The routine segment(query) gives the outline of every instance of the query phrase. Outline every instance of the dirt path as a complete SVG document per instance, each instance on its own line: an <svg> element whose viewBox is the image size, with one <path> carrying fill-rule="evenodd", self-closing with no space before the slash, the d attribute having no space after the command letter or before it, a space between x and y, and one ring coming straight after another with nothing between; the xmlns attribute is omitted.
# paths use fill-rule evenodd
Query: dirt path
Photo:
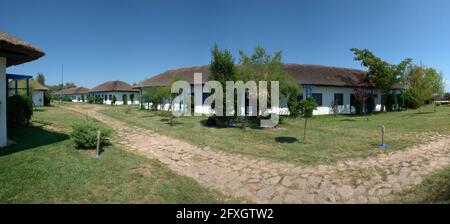
<svg viewBox="0 0 450 224"><path fill-rule="evenodd" d="M162 135L150 130L130 125L97 112L97 109L83 110L74 107L69 109L86 114L112 127L119 134L119 139L113 139L114 143L118 143L147 156L158 159L179 173L193 178L205 185L221 191L228 195L242 199L247 202L262 203L375 203L394 200L394 194L411 187L422 182L424 177L434 171L450 166L450 136L438 136L433 143L413 147L400 151L360 160L351 160L339 162L335 165L297 166L291 164L251 158L242 155L213 150L208 147L200 148L186 142Z"/></svg>

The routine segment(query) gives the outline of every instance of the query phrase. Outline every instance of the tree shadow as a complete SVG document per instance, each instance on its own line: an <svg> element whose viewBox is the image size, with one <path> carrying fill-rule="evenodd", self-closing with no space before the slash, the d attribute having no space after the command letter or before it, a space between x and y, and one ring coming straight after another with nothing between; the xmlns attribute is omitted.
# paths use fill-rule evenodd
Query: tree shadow
<svg viewBox="0 0 450 224"><path fill-rule="evenodd" d="M168 118L164 118L160 119L160 121L170 126L175 126L185 124L182 122L176 121L176 119L173 120L172 124L170 123L170 119Z"/></svg>
<svg viewBox="0 0 450 224"><path fill-rule="evenodd" d="M218 122L214 121L210 123L208 122L210 118L204 119L200 121L200 124L205 127L210 128L222 129L225 128L231 128L250 129L254 129L259 130L264 129L264 128L260 126L260 120L256 119L256 117L247 117L249 118L234 120L230 119L232 124L230 127L226 121L223 125L219 125Z"/></svg>
<svg viewBox="0 0 450 224"><path fill-rule="evenodd" d="M344 122L354 122L357 120L353 119L346 118L346 119L339 120L339 121Z"/></svg>
<svg viewBox="0 0 450 224"><path fill-rule="evenodd" d="M63 141L69 139L69 136L66 134L48 131L39 127L21 127L14 129L11 133L11 139L18 143L4 148L0 148L0 157L9 155L14 153L23 151L37 148L38 147L47 145Z"/></svg>
<svg viewBox="0 0 450 224"><path fill-rule="evenodd" d="M298 139L294 137L276 137L275 140L276 142L281 143L286 143L291 144L299 141L298 140Z"/></svg>

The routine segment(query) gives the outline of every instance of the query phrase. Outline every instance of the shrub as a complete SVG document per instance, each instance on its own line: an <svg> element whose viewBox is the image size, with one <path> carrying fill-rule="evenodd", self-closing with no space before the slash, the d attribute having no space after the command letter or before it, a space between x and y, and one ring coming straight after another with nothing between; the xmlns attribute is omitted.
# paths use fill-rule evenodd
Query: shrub
<svg viewBox="0 0 450 224"><path fill-rule="evenodd" d="M48 94L44 94L44 106L50 106L51 105L51 101L52 99L50 95Z"/></svg>
<svg viewBox="0 0 450 224"><path fill-rule="evenodd" d="M111 105L115 105L117 100L117 97L114 95L112 96Z"/></svg>
<svg viewBox="0 0 450 224"><path fill-rule="evenodd" d="M421 103L419 99L415 97L413 97L415 96L408 91L405 91L403 94L403 98L405 102L405 106L408 108L412 109L416 109L420 107Z"/></svg>
<svg viewBox="0 0 450 224"><path fill-rule="evenodd" d="M128 100L127 95L123 95L123 105L127 105L128 104Z"/></svg>
<svg viewBox="0 0 450 224"><path fill-rule="evenodd" d="M8 128L11 129L15 126L25 125L29 125L29 122L33 114L33 104L31 98L26 96L20 95L16 95L8 98L7 103L7 115L8 121L7 119Z"/></svg>
<svg viewBox="0 0 450 224"><path fill-rule="evenodd" d="M72 126L73 130L71 135L77 148L87 149L91 149L96 148L97 140L97 131L101 131L100 145L104 145L107 141L111 134L111 129L105 127L93 122L86 121L84 122L75 124Z"/></svg>
<svg viewBox="0 0 450 224"><path fill-rule="evenodd" d="M300 107L299 102L296 95L291 94L288 99L288 103L289 115L291 117L298 117L300 114Z"/></svg>
<svg viewBox="0 0 450 224"><path fill-rule="evenodd" d="M91 104L95 103L95 97L93 96L88 96L87 99L88 103Z"/></svg>
<svg viewBox="0 0 450 224"><path fill-rule="evenodd" d="M103 104L104 98L101 96L96 96L96 104Z"/></svg>

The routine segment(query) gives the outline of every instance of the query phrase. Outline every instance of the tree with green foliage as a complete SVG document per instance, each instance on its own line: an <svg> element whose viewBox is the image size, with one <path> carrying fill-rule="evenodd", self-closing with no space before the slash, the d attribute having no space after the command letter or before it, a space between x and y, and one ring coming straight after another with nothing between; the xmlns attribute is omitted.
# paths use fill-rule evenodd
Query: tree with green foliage
<svg viewBox="0 0 450 224"><path fill-rule="evenodd" d="M112 96L111 105L113 105L113 107L116 103L117 99L116 95L114 95Z"/></svg>
<svg viewBox="0 0 450 224"><path fill-rule="evenodd" d="M208 79L218 81L224 88L226 85L226 81L235 81L237 80L235 64L234 63L234 59L230 51L226 49L220 50L217 44L215 44L211 51L212 58L211 63L209 68L210 72ZM226 106L226 89L224 89L223 100L223 116L215 117L219 124L224 125L229 118L225 112ZM217 109L217 107L214 108Z"/></svg>
<svg viewBox="0 0 450 224"><path fill-rule="evenodd" d="M239 52L240 56L240 64L237 75L238 80L248 81L252 80L258 83L258 81L267 81L269 85L271 81L279 81L280 96L288 97L291 95L297 97L299 88L298 82L293 79L285 70L282 61L282 52L280 51L275 52L272 54L267 53L265 49L261 46L257 46L254 50L254 52L252 55L248 56L242 51ZM270 93L267 98L270 99Z"/></svg>
<svg viewBox="0 0 450 224"><path fill-rule="evenodd" d="M404 60L400 63L396 65L395 64L391 64L374 55L373 53L366 49L363 50L355 48L353 48L350 50L354 53L356 61L361 61L362 65L368 68L367 81L374 83L377 88L381 90L383 94L381 102L381 111L384 111L384 108L386 100L386 96L391 93L392 85L401 83L404 79L405 72L412 61L412 59L408 58Z"/></svg>
<svg viewBox="0 0 450 224"><path fill-rule="evenodd" d="M313 115L313 111L317 109L317 104L313 98L307 98L309 99L300 101L298 106L301 112L301 116L303 116L304 120L304 126L303 141L307 140L306 139L306 133L308 121L308 119L312 117Z"/></svg>
<svg viewBox="0 0 450 224"><path fill-rule="evenodd" d="M439 73L433 68L423 66L419 66L411 66L407 74L405 79L406 89L404 94L407 102L408 107L413 108L417 108L420 110L421 105L425 104L426 101L431 101L435 97L444 94L444 87L443 74Z"/></svg>
<svg viewBox="0 0 450 224"><path fill-rule="evenodd" d="M130 94L130 99L132 106L134 103L134 94Z"/></svg>
<svg viewBox="0 0 450 224"><path fill-rule="evenodd" d="M265 48L258 46L254 49L254 53L250 55L246 55L243 51L240 51L240 63L237 72L237 79L245 82L250 81L255 81L259 86L259 81L267 81L268 87L268 92L267 96L268 104L270 108L271 96L271 92L270 85L271 81L279 81L279 90L280 92L279 97L288 97L288 107L292 116L296 116L299 110L297 107L299 92L299 86L297 81L292 78L285 70L282 61L282 52L278 51L272 54L266 52ZM258 116L261 120L262 115Z"/></svg>
<svg viewBox="0 0 450 224"><path fill-rule="evenodd" d="M164 108L164 103L168 101L170 97L171 87L169 86L152 86L154 87L149 87L145 89L142 96L145 102L149 103L148 104L152 103L151 109L153 110L157 110L159 105L161 110L165 109Z"/></svg>
<svg viewBox="0 0 450 224"><path fill-rule="evenodd" d="M126 94L125 93L122 97L122 99L123 105L127 105L128 103L128 98Z"/></svg>
<svg viewBox="0 0 450 224"><path fill-rule="evenodd" d="M38 73L36 77L36 81L42 85L46 85L45 84L46 79L43 73Z"/></svg>

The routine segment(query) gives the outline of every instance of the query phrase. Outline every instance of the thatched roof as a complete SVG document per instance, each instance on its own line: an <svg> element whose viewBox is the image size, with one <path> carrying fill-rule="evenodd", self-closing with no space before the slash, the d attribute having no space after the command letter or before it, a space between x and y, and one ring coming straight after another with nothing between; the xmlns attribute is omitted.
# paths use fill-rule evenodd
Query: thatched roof
<svg viewBox="0 0 450 224"><path fill-rule="evenodd" d="M20 39L4 32L0 31L0 57L3 57L7 58L7 66L17 65L37 59L45 55L43 51Z"/></svg>
<svg viewBox="0 0 450 224"><path fill-rule="evenodd" d="M89 89L84 87L75 87L77 88L72 88L64 89L60 91L53 93L56 95L76 95L87 94L89 91Z"/></svg>
<svg viewBox="0 0 450 224"><path fill-rule="evenodd" d="M139 88L155 86L163 86L170 85L176 76L186 81L191 84L195 83L194 82L193 77L194 79L194 73L202 73L203 75L203 82L206 82L209 74L209 65L205 65L203 66L199 66L184 68L175 69L164 72L158 75L140 82L133 88Z"/></svg>
<svg viewBox="0 0 450 224"><path fill-rule="evenodd" d="M133 89L133 86L127 83L122 81L117 80L115 81L109 81L101 84L91 89L89 92L132 92L136 92L139 90Z"/></svg>
<svg viewBox="0 0 450 224"><path fill-rule="evenodd" d="M363 79L366 76L367 72L361 70L344 68L333 67L317 65L286 64L284 65L286 72L292 76L297 82L301 84L316 85L331 86L354 87L371 87L373 86Z"/></svg>
<svg viewBox="0 0 450 224"><path fill-rule="evenodd" d="M30 79L29 81L29 85L32 86L35 91L48 91L49 89L35 80ZM18 84L17 88L20 89L26 89L26 81L24 80L18 80L17 84ZM9 89L15 89L15 83L12 81L10 81L8 87L9 85Z"/></svg>
<svg viewBox="0 0 450 224"><path fill-rule="evenodd" d="M285 64L284 67L287 73L289 74L300 84L327 86L348 87L373 87L375 86L364 79L368 72L361 70L326 66L316 65L290 64ZM203 72L203 82L207 81L209 73L209 65L204 66L200 66L176 69L167 71L158 75L142 81L135 86L135 88L142 88L154 86L163 86L170 85L173 80L176 76L180 77L192 84L193 84L193 74L196 72ZM394 85L393 88L403 88L399 85Z"/></svg>

